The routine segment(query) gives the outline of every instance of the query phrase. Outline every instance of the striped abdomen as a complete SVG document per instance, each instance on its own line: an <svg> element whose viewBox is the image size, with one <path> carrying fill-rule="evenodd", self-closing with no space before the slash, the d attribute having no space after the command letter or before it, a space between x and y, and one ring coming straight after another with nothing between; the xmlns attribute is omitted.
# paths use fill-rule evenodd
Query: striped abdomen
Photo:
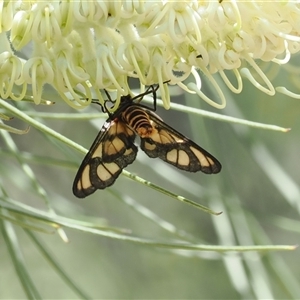
<svg viewBox="0 0 300 300"><path fill-rule="evenodd" d="M124 122L130 126L139 136L143 138L147 137L151 135L155 129L152 125L152 124L146 111L142 108L136 105L132 105L130 106L129 106L123 111L121 115L123 122Z"/></svg>

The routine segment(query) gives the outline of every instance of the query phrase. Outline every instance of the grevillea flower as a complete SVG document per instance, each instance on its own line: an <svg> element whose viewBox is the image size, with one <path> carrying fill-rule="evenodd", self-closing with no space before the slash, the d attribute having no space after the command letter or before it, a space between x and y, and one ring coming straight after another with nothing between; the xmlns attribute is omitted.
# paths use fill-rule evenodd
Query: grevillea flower
<svg viewBox="0 0 300 300"><path fill-rule="evenodd" d="M86 107L91 101L93 93L102 101L100 90L117 91L118 98L131 92L127 81L130 77L139 79L141 86L159 84L166 109L170 106L168 88L163 82L169 81L192 93L197 93L206 101L218 107L224 107L225 101L222 91L212 75L219 73L226 84L233 92L239 93L242 89L242 76L247 78L258 88L271 96L277 91L259 66L260 62L273 62L280 65L288 62L291 54L298 52L300 48L300 5L293 1L246 1L230 0L218 1L141 1L71 1L0 1L0 97L21 100L28 92L30 85L35 103L40 103L44 85L49 84L54 87L64 100L73 107ZM219 104L214 102L201 92L201 77L204 73L219 94ZM230 82L225 74L228 69L236 76L237 87ZM24 50L30 51L29 59L24 59L17 54ZM188 78L193 81L187 84L182 83ZM278 91L284 92L282 88Z"/></svg>

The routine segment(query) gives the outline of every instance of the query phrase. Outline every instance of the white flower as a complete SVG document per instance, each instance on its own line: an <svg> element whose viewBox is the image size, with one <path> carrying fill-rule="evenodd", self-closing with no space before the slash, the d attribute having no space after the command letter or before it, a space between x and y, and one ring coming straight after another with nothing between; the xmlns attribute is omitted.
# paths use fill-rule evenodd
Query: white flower
<svg viewBox="0 0 300 300"><path fill-rule="evenodd" d="M176 84L190 92L196 92L207 101L212 101L201 93L201 79L197 69L208 77L219 93L221 104L213 103L216 107L223 107L225 103L224 95L211 74L219 73L229 88L235 92L240 92L242 88L241 75L246 76L254 85L270 95L275 94L275 89L258 65L260 61L282 64L288 62L290 55L300 50L300 7L295 1L192 1L71 1L50 1L0 1L0 94L1 98L23 99L30 84L36 104L40 103L44 84L51 84L66 102L74 107L84 107L91 102L92 93L96 93L102 102L99 90L106 89L117 92L118 97L131 93L128 83L130 77L139 79L141 86L155 84L160 84L165 107L169 107L169 98L165 81ZM235 88L226 77L224 70L232 70L239 85ZM25 49L31 49L30 57L26 60L20 58L15 50L21 51ZM186 86L183 82L191 73L194 77L196 84L190 83ZM263 84L254 79L253 70L261 77ZM15 91L18 86L22 88L18 95ZM250 72L247 66L253 67Z"/></svg>

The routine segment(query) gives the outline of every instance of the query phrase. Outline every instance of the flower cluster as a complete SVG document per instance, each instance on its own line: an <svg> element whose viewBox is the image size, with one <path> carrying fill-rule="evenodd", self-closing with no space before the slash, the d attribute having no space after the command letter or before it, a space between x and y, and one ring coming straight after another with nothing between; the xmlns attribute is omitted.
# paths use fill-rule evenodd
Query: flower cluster
<svg viewBox="0 0 300 300"><path fill-rule="evenodd" d="M80 0L57 1L0 1L0 97L21 100L25 95L30 84L35 103L40 103L44 84L51 84L66 102L74 107L83 107L90 104L93 92L101 99L100 89L117 90L118 97L131 93L128 83L130 77L139 79L142 86L158 83L162 89L162 97L165 102L165 108L169 107L167 86L162 83L169 80L171 84L176 84L190 92L196 92L207 101L211 100L200 92L201 82L198 70L207 76L218 92L223 104L224 97L212 74L219 73L229 88L235 92L240 92L242 88L241 75L248 77L257 87L269 94L275 94L275 88L258 66L256 61L272 61L279 64L287 62L291 54L300 51L300 6L294 1L244 1L232 0L214 1L210 0L204 1L187 0L183 1L130 1L92 1ZM236 77L238 86L234 87L225 75L225 70L232 70ZM246 66L250 66L261 78L263 85L259 84ZM192 73L196 84L183 85L183 81ZM28 59L23 59L18 55L19 51L30 52Z"/></svg>

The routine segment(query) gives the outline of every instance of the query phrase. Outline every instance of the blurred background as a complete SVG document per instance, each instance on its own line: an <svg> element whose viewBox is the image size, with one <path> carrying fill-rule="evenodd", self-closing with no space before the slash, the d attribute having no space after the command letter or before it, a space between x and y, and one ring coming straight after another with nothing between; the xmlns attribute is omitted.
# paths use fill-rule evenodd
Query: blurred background
<svg viewBox="0 0 300 300"><path fill-rule="evenodd" d="M247 120L281 126L292 130L286 133L239 125L158 107L157 113L165 122L190 138L217 158L223 164L222 172L216 175L193 174L178 170L157 159L150 159L140 150L136 161L126 170L168 190L223 213L218 216L213 216L186 204L180 202L121 175L112 187L95 193L84 199L77 199L72 193L73 180L84 155L79 152L32 127L27 134L19 135L5 133L1 135L1 165L2 207L23 204L43 212L85 222L91 226L100 226L108 232L137 237L163 243L190 243L221 246L288 245L299 245L300 164L299 159L300 101L279 93L271 97L255 88L245 79L242 93L235 95L219 80L220 85L226 97L227 105L224 110L217 110L195 96L184 93L176 87L171 88L173 102ZM299 251L227 252L172 249L144 244L141 239L134 242L111 236L103 236L66 227L67 243L43 221L23 215L17 215L3 208L2 213L0 253L0 299L26 298L30 294L25 287L42 298L63 299L91 298L96 299L115 299L119 298L142 299L150 298L199 299L297 299L300 293ZM36 106L30 103L9 102L42 123L88 149L94 140L107 116L91 120L79 119L81 114L101 112L96 104L81 112L76 112L52 94L48 99L57 102L50 106ZM294 74L283 67L279 70L264 70L275 86L286 86L297 93L299 88L293 82ZM217 96L209 83L203 82L203 92L218 102ZM27 123L16 118L6 124L22 129L27 127ZM32 230L34 226L45 227L45 233ZM27 221L31 225L27 228L23 228ZM42 112L53 116L43 116Z"/></svg>

